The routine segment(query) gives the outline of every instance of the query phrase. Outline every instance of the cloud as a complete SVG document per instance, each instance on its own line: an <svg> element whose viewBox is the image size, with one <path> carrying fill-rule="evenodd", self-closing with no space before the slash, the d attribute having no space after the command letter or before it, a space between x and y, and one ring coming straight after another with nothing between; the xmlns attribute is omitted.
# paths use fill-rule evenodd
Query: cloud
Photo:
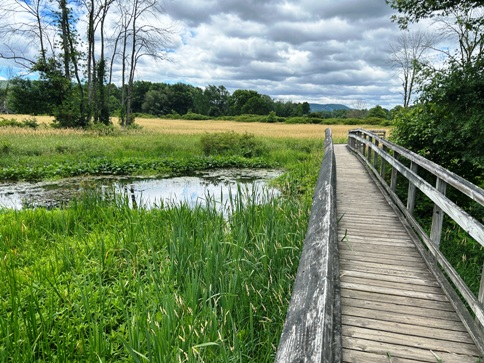
<svg viewBox="0 0 484 363"><path fill-rule="evenodd" d="M191 0L182 2L170 2L166 7L167 12L183 29L179 44L173 55L173 63L164 66L164 71L157 74L156 81L183 80L198 86L210 84L222 84L232 91L239 88L253 89L277 99L290 99L297 101L324 102L328 100L343 103L362 99L371 106L379 104L389 108L401 102L398 86L388 61L389 45L399 33L397 26L390 21L392 9L380 0L326 0L318 2L311 0L288 1L284 0Z"/></svg>

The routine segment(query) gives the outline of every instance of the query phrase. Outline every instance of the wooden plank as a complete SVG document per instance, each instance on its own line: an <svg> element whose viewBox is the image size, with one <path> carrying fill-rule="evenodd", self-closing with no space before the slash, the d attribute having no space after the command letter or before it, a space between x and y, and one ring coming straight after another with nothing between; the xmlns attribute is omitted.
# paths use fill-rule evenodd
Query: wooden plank
<svg viewBox="0 0 484 363"><path fill-rule="evenodd" d="M427 308L432 307L437 310L455 312L449 301L437 301L402 295L387 295L361 290L341 289L341 298L350 298L368 301L395 304L406 306L412 306L418 308Z"/></svg>
<svg viewBox="0 0 484 363"><path fill-rule="evenodd" d="M403 345L410 348L415 348L425 350L429 350L441 352L445 352L478 357L479 354L473 343L470 344L462 342L449 341L432 337L419 336L419 332L424 332L424 330L414 331L411 332L417 334L414 336L403 333L397 333L386 331L347 325L345 323L345 318L343 315L343 326L342 331L343 337L353 337L351 338L370 340L376 342L400 345ZM347 346L343 344L343 346L347 348L351 348L351 344Z"/></svg>
<svg viewBox="0 0 484 363"><path fill-rule="evenodd" d="M443 310L436 308L408 305L368 300L364 300L353 297L342 297L342 306L359 308L378 311L377 312L393 313L397 316L401 314L404 309L405 313L414 317L436 319L446 321L453 322L454 329L459 330L464 326L455 322L460 322L459 317L452 311Z"/></svg>
<svg viewBox="0 0 484 363"><path fill-rule="evenodd" d="M421 292L440 295L444 295L442 290L440 286L431 286L411 284L407 283L404 281L398 281L398 279L394 279L393 281L387 281L376 278L370 278L366 277L364 278L349 276L343 273L341 277L341 282L355 284L366 284L370 286L397 289L405 291L410 291Z"/></svg>
<svg viewBox="0 0 484 363"><path fill-rule="evenodd" d="M355 307L346 300L344 301L348 304L342 306L342 313L343 315L367 319L380 320L390 322L412 325L420 325L422 322L422 315L413 315L410 310L400 306L400 310L396 311L386 311L380 308L374 309ZM456 331L465 333L468 337L465 327L461 324L457 324L455 320L447 319L433 318L425 316L426 327L433 328L444 329L450 331ZM450 315L455 316L452 312Z"/></svg>
<svg viewBox="0 0 484 363"><path fill-rule="evenodd" d="M350 350L368 352L385 357L401 358L417 362L430 362L434 363L438 362L437 358L439 358L445 363L477 363L478 355L458 354L447 351L435 351L424 348L425 349L405 346L397 343L395 344L384 343L362 338L352 338L343 336L343 343L344 353ZM344 361L347 361L344 355Z"/></svg>
<svg viewBox="0 0 484 363"><path fill-rule="evenodd" d="M351 270L345 269L341 274L341 278L344 276L350 276L370 279L386 281L402 282L403 283L413 285L420 285L436 287L440 287L440 285L434 280L430 274L426 276L424 275L419 275L412 277L402 276L398 276L382 274L376 274L364 272L356 270Z"/></svg>
<svg viewBox="0 0 484 363"><path fill-rule="evenodd" d="M429 360L424 358L424 360L406 359L393 356L390 353L386 354L379 354L375 353L356 350L347 349L343 349L344 361L346 363L405 363L426 362L430 362L435 363L435 356L433 360Z"/></svg>
<svg viewBox="0 0 484 363"><path fill-rule="evenodd" d="M341 281L341 289L349 289L357 291L361 291L377 293L387 295L402 296L421 299L427 300L438 301L448 301L446 296L442 293L440 294L421 292L410 290L397 289L378 286L374 286L369 284L357 284Z"/></svg>

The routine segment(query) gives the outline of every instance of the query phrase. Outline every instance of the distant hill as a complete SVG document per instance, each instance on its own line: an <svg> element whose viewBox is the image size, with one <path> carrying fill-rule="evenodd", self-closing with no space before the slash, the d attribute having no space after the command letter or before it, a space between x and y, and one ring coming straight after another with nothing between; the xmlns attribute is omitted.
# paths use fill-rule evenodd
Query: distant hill
<svg viewBox="0 0 484 363"><path fill-rule="evenodd" d="M310 103L310 111L313 112L327 111L344 110L350 110L350 108L344 105L340 104L320 104Z"/></svg>

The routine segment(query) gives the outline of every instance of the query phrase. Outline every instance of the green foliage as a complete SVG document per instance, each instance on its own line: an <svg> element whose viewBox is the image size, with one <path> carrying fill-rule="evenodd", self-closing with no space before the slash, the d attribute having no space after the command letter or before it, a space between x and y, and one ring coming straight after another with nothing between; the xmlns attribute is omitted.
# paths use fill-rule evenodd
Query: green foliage
<svg viewBox="0 0 484 363"><path fill-rule="evenodd" d="M238 134L234 132L225 132L223 133L207 133L201 137L201 143L203 151L205 155L238 155L250 158L260 156L264 153L264 147L261 141L257 140L253 134L246 133L242 134Z"/></svg>
<svg viewBox="0 0 484 363"><path fill-rule="evenodd" d="M191 112L189 112L182 116L179 116L180 119L189 120L209 120L212 119L208 116L206 116L199 114Z"/></svg>
<svg viewBox="0 0 484 363"><path fill-rule="evenodd" d="M484 116L484 72L483 63L468 66L464 68L452 62L449 68L438 71L433 71L429 83L422 87L420 102L415 108L408 110L403 110L395 116L395 128L392 135L395 142L430 159L469 180L480 184L484 169L484 131L482 120Z"/></svg>
<svg viewBox="0 0 484 363"><path fill-rule="evenodd" d="M389 111L385 109L378 105L368 110L368 112L366 118L373 118L388 119L389 117Z"/></svg>
<svg viewBox="0 0 484 363"><path fill-rule="evenodd" d="M23 121L18 121L15 119L6 119L2 117L0 117L0 127L9 127L30 128L35 129L39 126L35 117L21 120Z"/></svg>

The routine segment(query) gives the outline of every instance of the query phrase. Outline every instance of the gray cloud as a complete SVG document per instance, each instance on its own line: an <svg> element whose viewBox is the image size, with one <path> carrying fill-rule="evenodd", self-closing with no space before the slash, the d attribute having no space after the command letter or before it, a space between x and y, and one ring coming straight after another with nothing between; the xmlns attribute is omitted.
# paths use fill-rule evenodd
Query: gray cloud
<svg viewBox="0 0 484 363"><path fill-rule="evenodd" d="M325 102L329 100L342 103L362 100L371 106L378 104L391 108L400 102L399 85L387 61L389 45L398 35L398 27L389 20L393 10L381 0L325 0L317 2L313 0L191 0L182 2L171 2L167 9L168 15L180 23L189 35L175 51L174 63L166 67L165 72L157 77L157 81L182 80L200 86L211 84L223 84L231 91L239 88L254 89L278 99L291 99L295 101Z"/></svg>

